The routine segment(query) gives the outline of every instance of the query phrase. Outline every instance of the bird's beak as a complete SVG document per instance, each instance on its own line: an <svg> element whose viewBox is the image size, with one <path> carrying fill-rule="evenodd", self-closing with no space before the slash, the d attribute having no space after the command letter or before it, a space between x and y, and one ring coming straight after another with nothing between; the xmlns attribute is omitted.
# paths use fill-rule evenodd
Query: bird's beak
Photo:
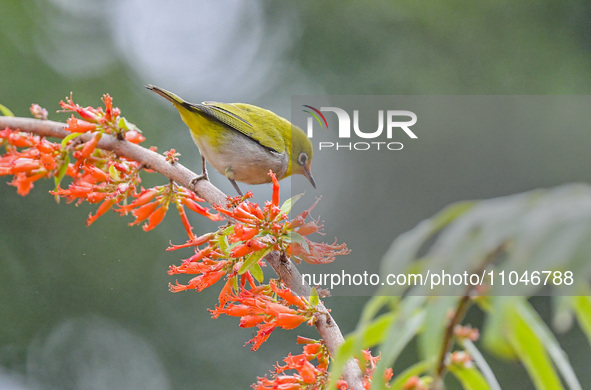
<svg viewBox="0 0 591 390"><path fill-rule="evenodd" d="M315 189L316 189L316 184L314 179L312 175L309 167L305 166L304 167L304 174L306 177L310 182Z"/></svg>

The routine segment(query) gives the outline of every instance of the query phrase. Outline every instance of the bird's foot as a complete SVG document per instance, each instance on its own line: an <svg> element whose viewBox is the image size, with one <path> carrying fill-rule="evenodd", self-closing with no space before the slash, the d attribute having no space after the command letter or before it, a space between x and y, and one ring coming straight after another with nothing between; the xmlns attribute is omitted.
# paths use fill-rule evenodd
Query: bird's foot
<svg viewBox="0 0 591 390"><path fill-rule="evenodd" d="M202 174L198 175L192 179L191 179L190 183L189 183L192 188L195 189L195 187L198 181L203 180L207 180L208 182L208 176L206 171L205 170Z"/></svg>

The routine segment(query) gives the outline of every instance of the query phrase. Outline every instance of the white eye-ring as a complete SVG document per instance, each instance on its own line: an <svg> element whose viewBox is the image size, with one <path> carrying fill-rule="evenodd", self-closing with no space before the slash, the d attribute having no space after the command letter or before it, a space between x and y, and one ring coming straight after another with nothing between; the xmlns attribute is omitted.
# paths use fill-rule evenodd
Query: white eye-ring
<svg viewBox="0 0 591 390"><path fill-rule="evenodd" d="M307 161L308 161L308 157L306 153L305 152L301 152L298 156L298 164L303 166L306 165Z"/></svg>

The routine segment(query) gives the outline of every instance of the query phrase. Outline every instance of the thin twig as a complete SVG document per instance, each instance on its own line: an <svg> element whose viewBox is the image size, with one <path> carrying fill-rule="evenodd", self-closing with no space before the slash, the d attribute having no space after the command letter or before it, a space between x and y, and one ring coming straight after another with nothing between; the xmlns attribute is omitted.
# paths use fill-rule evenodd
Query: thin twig
<svg viewBox="0 0 591 390"><path fill-rule="evenodd" d="M437 369L434 382L433 389L438 389L443 388L443 381L447 368L447 364L446 359L447 355L451 350L453 346L454 337L454 330L456 326L460 324L470 306L472 294L476 286L468 285L464 293L458 302L454 314L450 319L446 328L438 359ZM506 249L506 242L503 242L498 246L487 254L479 268L479 269L474 272L479 274Z"/></svg>
<svg viewBox="0 0 591 390"><path fill-rule="evenodd" d="M190 182L198 175L179 163L170 164L164 156L138 145L104 134L98 144L99 148L111 151L118 155L141 163L145 167L157 172L181 185L192 189L201 197L211 204L224 205L228 197L223 192L206 180L200 180L195 183ZM0 117L0 130L7 127L37 134L44 137L63 138L70 134L65 130L66 124L54 121L15 117ZM279 252L275 251L268 254L265 258L277 274L297 295L310 296L311 288L307 284L303 283L301 275L292 262L281 262ZM315 325L332 357L344 340L343 336L337 324L322 303L316 307L323 315L318 316ZM353 360L349 360L343 372L343 376L352 390L363 390L362 374L358 364ZM90 138L91 134L84 134L80 137L85 141Z"/></svg>

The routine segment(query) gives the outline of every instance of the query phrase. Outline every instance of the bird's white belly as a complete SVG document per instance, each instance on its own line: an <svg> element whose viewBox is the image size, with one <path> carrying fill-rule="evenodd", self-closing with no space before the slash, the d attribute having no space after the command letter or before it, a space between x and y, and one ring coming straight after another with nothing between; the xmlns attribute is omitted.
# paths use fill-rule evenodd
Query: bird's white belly
<svg viewBox="0 0 591 390"><path fill-rule="evenodd" d="M287 169L288 161L287 153L282 154L273 152L239 133L232 132L227 136L230 138L220 142L224 147L215 147L211 145L205 140L198 140L193 138L201 153L205 158L217 171L231 179L248 184L260 184L270 182L269 170L273 171L279 179L283 177Z"/></svg>

